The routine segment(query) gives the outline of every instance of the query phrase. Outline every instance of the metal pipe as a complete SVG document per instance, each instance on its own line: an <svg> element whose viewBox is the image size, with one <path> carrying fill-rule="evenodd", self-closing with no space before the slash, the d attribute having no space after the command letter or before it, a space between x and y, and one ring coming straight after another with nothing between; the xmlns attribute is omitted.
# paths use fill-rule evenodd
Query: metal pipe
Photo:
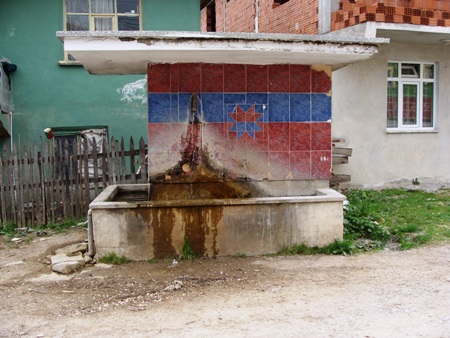
<svg viewBox="0 0 450 338"><path fill-rule="evenodd" d="M88 223L88 255L92 258L94 257L95 253L94 242L93 237L93 233L92 214L92 210L90 209L89 208L87 217Z"/></svg>

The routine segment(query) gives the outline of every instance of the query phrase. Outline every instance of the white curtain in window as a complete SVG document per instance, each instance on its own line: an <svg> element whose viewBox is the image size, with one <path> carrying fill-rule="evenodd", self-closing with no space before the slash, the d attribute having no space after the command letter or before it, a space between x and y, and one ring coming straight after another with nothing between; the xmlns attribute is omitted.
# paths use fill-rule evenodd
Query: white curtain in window
<svg viewBox="0 0 450 338"><path fill-rule="evenodd" d="M94 13L114 13L114 0L92 0L92 4L91 2L92 7L91 11Z"/></svg>
<svg viewBox="0 0 450 338"><path fill-rule="evenodd" d="M104 31L113 30L113 21L111 17L95 17L94 20L95 31Z"/></svg>

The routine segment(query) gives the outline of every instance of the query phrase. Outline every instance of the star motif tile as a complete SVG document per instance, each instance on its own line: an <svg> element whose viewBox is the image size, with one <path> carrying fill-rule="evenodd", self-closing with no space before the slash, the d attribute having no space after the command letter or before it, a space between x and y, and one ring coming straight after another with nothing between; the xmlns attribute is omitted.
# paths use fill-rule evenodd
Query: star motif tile
<svg viewBox="0 0 450 338"><path fill-rule="evenodd" d="M262 117L263 113L257 113L255 110L255 105L250 106L247 110L238 105L236 107L236 112L230 113L229 112L229 116L235 121L233 125L230 129L230 131L235 131L237 135L237 138L239 138L245 134L248 134L250 137L255 138L255 132L263 130L259 124L258 126L258 120Z"/></svg>

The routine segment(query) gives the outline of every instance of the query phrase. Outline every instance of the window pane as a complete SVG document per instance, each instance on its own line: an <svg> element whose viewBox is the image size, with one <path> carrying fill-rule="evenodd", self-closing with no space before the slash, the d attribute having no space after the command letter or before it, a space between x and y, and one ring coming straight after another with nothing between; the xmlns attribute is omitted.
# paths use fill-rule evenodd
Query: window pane
<svg viewBox="0 0 450 338"><path fill-rule="evenodd" d="M91 9L92 13L114 13L114 0L92 0L92 7Z"/></svg>
<svg viewBox="0 0 450 338"><path fill-rule="evenodd" d="M398 63L388 63L388 77L398 77Z"/></svg>
<svg viewBox="0 0 450 338"><path fill-rule="evenodd" d="M433 79L434 77L434 65L426 64L423 67L423 78L428 79Z"/></svg>
<svg viewBox="0 0 450 338"><path fill-rule="evenodd" d="M102 31L113 30L113 21L111 17L95 17L94 20L94 30L97 31Z"/></svg>
<svg viewBox="0 0 450 338"><path fill-rule="evenodd" d="M406 64L402 64L401 70L401 74L403 78L419 78L420 74L420 64L408 64L404 63Z"/></svg>
<svg viewBox="0 0 450 338"><path fill-rule="evenodd" d="M417 84L404 84L403 87L403 125L417 125Z"/></svg>
<svg viewBox="0 0 450 338"><path fill-rule="evenodd" d="M66 29L68 31L88 31L89 29L89 17L86 15L69 15L67 16Z"/></svg>
<svg viewBox="0 0 450 338"><path fill-rule="evenodd" d="M434 84L432 83L424 83L423 86L423 113L422 122L423 127L433 127L433 112L434 90Z"/></svg>
<svg viewBox="0 0 450 338"><path fill-rule="evenodd" d="M71 13L88 13L89 11L89 4L88 0L66 0L65 2L66 8L66 12Z"/></svg>
<svg viewBox="0 0 450 338"><path fill-rule="evenodd" d="M387 127L389 128L393 128L398 127L398 82L396 81L388 81L387 104Z"/></svg>
<svg viewBox="0 0 450 338"><path fill-rule="evenodd" d="M118 19L118 30L127 31L139 31L139 17L135 16L130 17L124 16L119 16Z"/></svg>
<svg viewBox="0 0 450 338"><path fill-rule="evenodd" d="M131 14L137 13L135 14L139 13L139 0L117 0L117 13L133 13Z"/></svg>

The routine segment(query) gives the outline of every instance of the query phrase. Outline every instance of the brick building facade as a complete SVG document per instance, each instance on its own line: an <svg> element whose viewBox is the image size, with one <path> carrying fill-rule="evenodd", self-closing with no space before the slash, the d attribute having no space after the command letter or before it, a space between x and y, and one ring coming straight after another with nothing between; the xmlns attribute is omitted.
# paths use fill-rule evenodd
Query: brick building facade
<svg viewBox="0 0 450 338"><path fill-rule="evenodd" d="M204 5L206 6L202 10L201 25L202 31L233 32L285 33L300 34L318 34L318 6L317 1L305 0L291 0L287 1L275 0L216 0ZM208 25L208 22L215 22L214 26Z"/></svg>

